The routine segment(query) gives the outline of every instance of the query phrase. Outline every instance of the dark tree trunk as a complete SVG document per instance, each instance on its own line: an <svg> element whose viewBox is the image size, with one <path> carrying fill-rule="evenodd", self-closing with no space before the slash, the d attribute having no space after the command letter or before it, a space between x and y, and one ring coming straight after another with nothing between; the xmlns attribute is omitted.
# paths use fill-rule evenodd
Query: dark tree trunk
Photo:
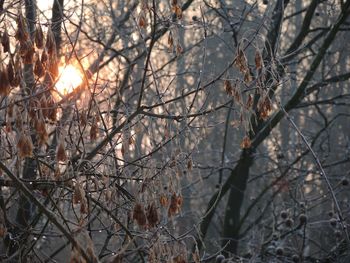
<svg viewBox="0 0 350 263"><path fill-rule="evenodd" d="M233 179L225 213L223 233L223 244L222 244L225 249L226 254L231 253L235 253L237 249L238 242L238 238L240 226L240 213L249 174L249 169L252 164L253 160L253 152L250 150L243 150L239 163L237 164L237 168Z"/></svg>

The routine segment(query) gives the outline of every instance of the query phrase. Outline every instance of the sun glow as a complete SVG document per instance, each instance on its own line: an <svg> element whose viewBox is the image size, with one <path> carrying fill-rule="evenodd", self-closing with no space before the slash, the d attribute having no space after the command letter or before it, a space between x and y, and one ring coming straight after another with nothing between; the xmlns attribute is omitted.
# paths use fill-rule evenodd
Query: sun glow
<svg viewBox="0 0 350 263"><path fill-rule="evenodd" d="M55 85L56 88L59 93L63 95L66 95L70 93L77 87L82 83L83 79L81 72L76 68L72 65L67 65L65 66L61 66L59 69L59 75L58 80Z"/></svg>

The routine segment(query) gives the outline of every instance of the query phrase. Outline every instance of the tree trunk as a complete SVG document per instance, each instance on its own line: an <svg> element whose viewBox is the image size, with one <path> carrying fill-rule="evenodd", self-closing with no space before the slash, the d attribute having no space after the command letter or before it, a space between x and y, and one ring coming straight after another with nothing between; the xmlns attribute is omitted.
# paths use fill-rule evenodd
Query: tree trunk
<svg viewBox="0 0 350 263"><path fill-rule="evenodd" d="M249 175L249 169L253 162L253 152L250 150L243 150L239 163L237 165L237 169L234 170L235 172L234 178L232 182L229 197L227 203L227 207L225 213L223 233L223 237L222 246L225 247L225 253L235 253L237 250L239 230L240 228L240 212Z"/></svg>

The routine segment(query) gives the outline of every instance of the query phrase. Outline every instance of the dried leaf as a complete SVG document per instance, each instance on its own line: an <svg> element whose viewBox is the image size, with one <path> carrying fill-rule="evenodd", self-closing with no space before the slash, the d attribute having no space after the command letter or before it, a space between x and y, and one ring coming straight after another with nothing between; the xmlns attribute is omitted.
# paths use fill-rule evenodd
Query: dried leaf
<svg viewBox="0 0 350 263"><path fill-rule="evenodd" d="M190 158L187 163L187 169L190 171L192 171L193 167L193 162L191 158Z"/></svg>
<svg viewBox="0 0 350 263"><path fill-rule="evenodd" d="M253 98L252 94L249 94L247 99L246 106L247 109L251 109L253 104Z"/></svg>
<svg viewBox="0 0 350 263"><path fill-rule="evenodd" d="M33 144L31 138L27 135L23 133L21 133L17 143L18 154L20 158L32 157L33 149Z"/></svg>
<svg viewBox="0 0 350 263"><path fill-rule="evenodd" d="M37 48L42 49L44 46L44 35L40 24L41 23L37 24L35 32L35 43Z"/></svg>
<svg viewBox="0 0 350 263"><path fill-rule="evenodd" d="M80 183L81 182L76 182L74 187L73 200L73 204L77 204L81 202L83 200L84 196L84 191Z"/></svg>
<svg viewBox="0 0 350 263"><path fill-rule="evenodd" d="M256 50L255 57L255 65L257 70L261 69L263 66L263 62L261 54L259 50Z"/></svg>
<svg viewBox="0 0 350 263"><path fill-rule="evenodd" d="M176 49L176 53L178 56L182 54L183 53L183 49L180 43L177 43Z"/></svg>
<svg viewBox="0 0 350 263"><path fill-rule="evenodd" d="M24 64L32 64L33 62L33 56L35 52L35 50L32 41L29 39L20 43L20 48L19 52L21 57Z"/></svg>
<svg viewBox="0 0 350 263"><path fill-rule="evenodd" d="M34 70L35 75L39 78L43 77L45 73L45 70L42 64L41 60L37 59L35 63Z"/></svg>
<svg viewBox="0 0 350 263"><path fill-rule="evenodd" d="M182 11L181 7L177 4L176 4L174 5L173 6L173 11L177 18L180 19L182 18Z"/></svg>
<svg viewBox="0 0 350 263"><path fill-rule="evenodd" d="M57 147L56 152L56 161L59 162L65 162L67 160L67 156L66 154L64 140L61 139Z"/></svg>
<svg viewBox="0 0 350 263"><path fill-rule="evenodd" d="M151 228L156 226L158 224L159 220L159 218L157 210L153 201L147 208L146 214L148 223Z"/></svg>
<svg viewBox="0 0 350 263"><path fill-rule="evenodd" d="M39 145L43 145L47 142L48 138L48 134L46 130L46 126L44 120L41 118L37 119L36 118L35 127L36 133L38 140Z"/></svg>
<svg viewBox="0 0 350 263"><path fill-rule="evenodd" d="M146 224L146 217L144 209L142 205L138 203L136 203L133 210L133 220L135 220L139 226L145 226Z"/></svg>
<svg viewBox="0 0 350 263"><path fill-rule="evenodd" d="M15 36L15 37L21 44L29 39L29 35L27 29L27 25L25 19L22 14L20 10L19 13L17 17L17 30Z"/></svg>
<svg viewBox="0 0 350 263"><path fill-rule="evenodd" d="M1 43L3 47L3 52L5 53L10 52L10 41L8 33L6 27L5 30L3 34L2 35L1 39Z"/></svg>
<svg viewBox="0 0 350 263"><path fill-rule="evenodd" d="M50 56L50 59L52 56L56 56L56 43L54 35L52 30L51 27L48 27L48 29L46 39L46 44L45 46L49 56Z"/></svg>
<svg viewBox="0 0 350 263"><path fill-rule="evenodd" d="M165 194L162 194L159 199L161 205L164 207L168 206L168 199Z"/></svg>
<svg viewBox="0 0 350 263"><path fill-rule="evenodd" d="M242 73L249 71L247 60L247 59L243 51L239 47L237 53L235 60L235 64Z"/></svg>
<svg viewBox="0 0 350 263"><path fill-rule="evenodd" d="M3 66L0 66L0 95L3 96L7 96L9 93L10 89L10 85L8 76L8 72L7 69L4 69Z"/></svg>
<svg viewBox="0 0 350 263"><path fill-rule="evenodd" d="M245 136L242 141L240 146L241 146L242 149L247 149L251 147L251 141L249 137L247 136Z"/></svg>
<svg viewBox="0 0 350 263"><path fill-rule="evenodd" d="M233 89L230 81L228 80L224 80L224 88L227 94L231 96L233 93Z"/></svg>
<svg viewBox="0 0 350 263"><path fill-rule="evenodd" d="M98 127L96 118L93 118L90 130L90 139L91 141L95 141L97 139L98 133Z"/></svg>
<svg viewBox="0 0 350 263"><path fill-rule="evenodd" d="M173 195L171 197L170 205L168 211L168 217L170 217L176 214L180 211L182 204L183 200L181 195L178 195L177 197L176 193L173 193Z"/></svg>
<svg viewBox="0 0 350 263"><path fill-rule="evenodd" d="M146 20L143 14L140 14L139 20L138 23L141 28L146 28Z"/></svg>
<svg viewBox="0 0 350 263"><path fill-rule="evenodd" d="M171 50L173 49L174 43L173 37L171 33L171 31L168 36L168 40L167 40L170 51Z"/></svg>

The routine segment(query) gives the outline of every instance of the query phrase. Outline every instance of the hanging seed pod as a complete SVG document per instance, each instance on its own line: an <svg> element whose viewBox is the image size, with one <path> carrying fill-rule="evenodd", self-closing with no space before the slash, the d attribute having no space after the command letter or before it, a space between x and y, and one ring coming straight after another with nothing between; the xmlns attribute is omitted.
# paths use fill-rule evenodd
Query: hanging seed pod
<svg viewBox="0 0 350 263"><path fill-rule="evenodd" d="M232 95L233 93L233 89L230 81L228 80L224 80L224 88L226 92L228 95Z"/></svg>
<svg viewBox="0 0 350 263"><path fill-rule="evenodd" d="M33 98L32 97L29 101L28 106L28 114L30 118L31 119L35 120L36 118L36 114L38 109L36 100Z"/></svg>
<svg viewBox="0 0 350 263"><path fill-rule="evenodd" d="M37 24L35 31L35 33L34 37L36 46L38 49L42 49L44 46L44 35L40 24L41 23Z"/></svg>
<svg viewBox="0 0 350 263"><path fill-rule="evenodd" d="M178 56L182 54L183 53L183 49L180 43L177 43L176 50L176 55L178 55Z"/></svg>
<svg viewBox="0 0 350 263"><path fill-rule="evenodd" d="M247 109L251 109L253 105L253 95L251 94L249 94L247 99L246 106Z"/></svg>
<svg viewBox="0 0 350 263"><path fill-rule="evenodd" d="M29 39L29 35L27 29L27 25L25 19L22 14L20 10L17 19L17 30L15 36L16 39L21 43L22 43L28 40Z"/></svg>
<svg viewBox="0 0 350 263"><path fill-rule="evenodd" d="M55 122L57 118L57 107L54 101L54 100L51 95L47 98L46 103L48 112L47 113L47 118L52 121Z"/></svg>
<svg viewBox="0 0 350 263"><path fill-rule="evenodd" d="M255 65L257 70L261 69L263 66L263 62L261 54L259 50L256 50L255 57Z"/></svg>
<svg viewBox="0 0 350 263"><path fill-rule="evenodd" d="M176 193L173 193L173 195L171 197L170 205L168 211L168 217L170 217L176 214L180 211L182 204L183 200L181 195L178 195L177 197Z"/></svg>
<svg viewBox="0 0 350 263"><path fill-rule="evenodd" d="M59 162L65 162L67 160L67 156L66 154L64 141L61 139L57 147L56 152L56 161Z"/></svg>
<svg viewBox="0 0 350 263"><path fill-rule="evenodd" d="M22 115L19 109L17 108L19 107L16 107L16 111L15 122L16 128L20 131L24 130L23 129L23 124Z"/></svg>
<svg viewBox="0 0 350 263"><path fill-rule="evenodd" d="M2 43L4 53L5 53L9 52L10 54L10 41L8 33L6 27L5 30L3 34L2 33L1 41L1 45Z"/></svg>
<svg viewBox="0 0 350 263"><path fill-rule="evenodd" d="M40 107L42 114L44 118L48 118L49 114L48 106L47 105L47 101L45 96L41 96L40 101Z"/></svg>
<svg viewBox="0 0 350 263"><path fill-rule="evenodd" d="M153 201L147 208L146 215L148 223L151 228L156 226L158 224L159 220L159 218L157 210Z"/></svg>
<svg viewBox="0 0 350 263"><path fill-rule="evenodd" d="M89 213L88 212L88 207L87 202L85 197L84 197L81 202L80 207L80 213L85 214ZM84 192L85 192L83 189L81 190Z"/></svg>
<svg viewBox="0 0 350 263"><path fill-rule="evenodd" d="M239 48L237 52L237 54L235 60L235 64L238 68L240 72L244 73L248 71L249 71L247 59L243 51Z"/></svg>
<svg viewBox="0 0 350 263"><path fill-rule="evenodd" d="M43 145L47 142L48 138L48 134L47 132L45 123L42 117L38 118L40 119L36 119L35 123L35 127L36 133L38 139L39 145Z"/></svg>
<svg viewBox="0 0 350 263"><path fill-rule="evenodd" d="M47 32L46 43L46 49L51 59L52 56L56 56L56 44L54 35L51 29L51 27L49 27Z"/></svg>
<svg viewBox="0 0 350 263"><path fill-rule="evenodd" d="M28 135L26 135L23 133L21 133L19 139L17 143L17 148L19 157L21 158L32 157L33 149L33 145L31 139Z"/></svg>
<svg viewBox="0 0 350 263"><path fill-rule="evenodd" d="M59 73L58 66L57 58L54 56L51 57L50 56L47 64L47 69L50 74L50 76L54 79L56 79Z"/></svg>
<svg viewBox="0 0 350 263"><path fill-rule="evenodd" d="M168 206L168 199L166 195L164 194L162 194L159 199L159 201L161 205L161 206L165 207Z"/></svg>
<svg viewBox="0 0 350 263"><path fill-rule="evenodd" d="M87 118L85 110L82 110L80 114L79 113L79 118L80 124L83 128L84 127L87 125Z"/></svg>
<svg viewBox="0 0 350 263"><path fill-rule="evenodd" d="M46 50L43 50L42 54L41 55L41 62L44 67L46 67L47 62L48 60L48 56Z"/></svg>
<svg viewBox="0 0 350 263"><path fill-rule="evenodd" d="M96 119L97 118L93 118L90 130L90 139L91 141L95 141L97 139L98 133L98 127Z"/></svg>
<svg viewBox="0 0 350 263"><path fill-rule="evenodd" d="M16 87L19 86L21 80L22 74L22 67L19 54L18 55L18 51L15 55L13 68L14 70L14 76L13 80L11 80L10 84L12 87ZM12 61L11 59L10 61Z"/></svg>
<svg viewBox="0 0 350 263"><path fill-rule="evenodd" d="M179 20L182 18L182 10L180 6L176 4L177 5L173 5L173 11L176 16Z"/></svg>
<svg viewBox="0 0 350 263"><path fill-rule="evenodd" d="M73 204L77 204L81 202L82 201L84 196L84 192L82 187L80 183L78 182L76 182L74 187L73 200Z"/></svg>
<svg viewBox="0 0 350 263"><path fill-rule="evenodd" d="M190 171L192 171L193 167L193 162L191 158L187 161L187 169Z"/></svg>
<svg viewBox="0 0 350 263"><path fill-rule="evenodd" d="M32 64L33 62L33 56L35 52L35 50L32 42L29 38L27 41L21 43L20 46L20 50L19 50L22 60L24 64Z"/></svg>
<svg viewBox="0 0 350 263"><path fill-rule="evenodd" d="M252 81L252 77L249 70L247 70L244 74L244 82L248 84L249 83Z"/></svg>
<svg viewBox="0 0 350 263"><path fill-rule="evenodd" d="M7 72L9 84L12 86L12 84L14 81L15 75L12 61L10 60L7 66Z"/></svg>
<svg viewBox="0 0 350 263"><path fill-rule="evenodd" d="M142 14L140 14L139 21L138 20L139 27L144 28L146 28L146 19L144 15Z"/></svg>
<svg viewBox="0 0 350 263"><path fill-rule="evenodd" d="M8 75L7 69L4 69L2 64L0 67L0 95L3 96L7 96L9 93L10 89L10 85Z"/></svg>
<svg viewBox="0 0 350 263"><path fill-rule="evenodd" d="M7 109L7 117L11 119L11 121L14 115L13 113L14 105L11 100L8 104Z"/></svg>
<svg viewBox="0 0 350 263"><path fill-rule="evenodd" d="M242 149L247 149L251 147L251 141L249 137L247 136L245 136L242 141L240 146L241 146Z"/></svg>
<svg viewBox="0 0 350 263"><path fill-rule="evenodd" d="M43 77L45 73L45 70L40 59L37 59L35 63L34 70L35 75L39 78Z"/></svg>
<svg viewBox="0 0 350 263"><path fill-rule="evenodd" d="M169 49L172 50L174 45L174 42L173 37L171 33L171 31L168 36L168 41L167 39Z"/></svg>
<svg viewBox="0 0 350 263"><path fill-rule="evenodd" d="M137 203L134 208L133 213L133 220L135 220L139 226L145 226L146 224L146 216L144 210L144 209L141 204Z"/></svg>

